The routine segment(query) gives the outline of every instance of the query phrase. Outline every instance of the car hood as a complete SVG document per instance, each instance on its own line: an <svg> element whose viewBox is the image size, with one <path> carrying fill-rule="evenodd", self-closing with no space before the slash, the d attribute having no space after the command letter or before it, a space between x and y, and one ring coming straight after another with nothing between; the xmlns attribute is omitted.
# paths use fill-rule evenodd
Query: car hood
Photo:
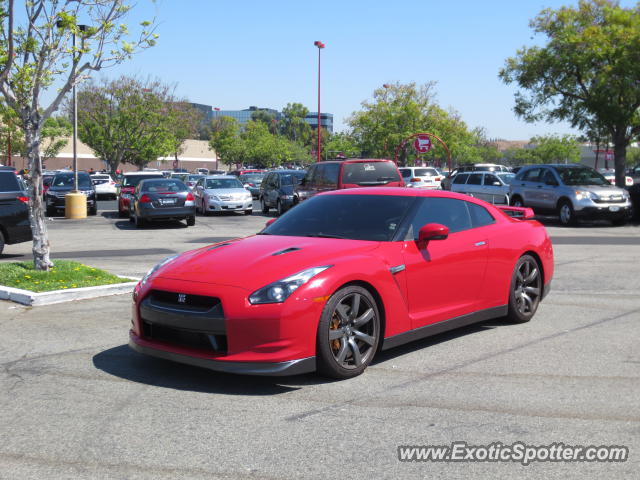
<svg viewBox="0 0 640 480"><path fill-rule="evenodd" d="M256 235L247 238L220 243L185 253L161 269L156 276L162 278L233 286L247 289L252 291L308 268L327 265L334 265L341 260L373 250L379 246L379 242L354 240L262 235Z"/></svg>
<svg viewBox="0 0 640 480"><path fill-rule="evenodd" d="M205 192L210 195L231 195L244 194L248 191L244 188L233 188L229 189L205 189Z"/></svg>

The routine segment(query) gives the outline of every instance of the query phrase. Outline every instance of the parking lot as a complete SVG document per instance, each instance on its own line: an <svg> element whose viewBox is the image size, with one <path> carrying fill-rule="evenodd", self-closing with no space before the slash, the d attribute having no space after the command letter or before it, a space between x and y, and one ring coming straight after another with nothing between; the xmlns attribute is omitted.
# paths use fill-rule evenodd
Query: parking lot
<svg viewBox="0 0 640 480"><path fill-rule="evenodd" d="M640 225L612 227L606 222L561 228L555 219L544 219L554 243L556 269L552 290L530 323L511 326L496 320L460 329L380 353L363 375L340 383L312 375L284 378L243 377L217 373L138 355L127 347L131 299L126 295L31 308L0 301L0 325L3 339L0 354L0 478L223 478L227 479L358 478L638 478L640 441L640 274ZM272 215L261 215L256 202L253 215L198 216L195 227L176 222L137 229L126 219L117 219L114 202L101 202L98 215L84 220L54 219L48 223L53 257L73 259L123 275L141 276L166 255L257 232ZM535 445L626 445L631 451L626 463L487 463L398 462L399 445L446 445L461 440L473 445L508 444L518 441ZM30 260L30 243L8 246L0 261Z"/></svg>

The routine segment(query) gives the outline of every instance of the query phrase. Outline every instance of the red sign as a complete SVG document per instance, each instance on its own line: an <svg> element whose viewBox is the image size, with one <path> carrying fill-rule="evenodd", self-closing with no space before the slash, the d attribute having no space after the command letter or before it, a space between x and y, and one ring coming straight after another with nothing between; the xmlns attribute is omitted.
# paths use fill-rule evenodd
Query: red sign
<svg viewBox="0 0 640 480"><path fill-rule="evenodd" d="M419 153L426 153L432 148L432 143L428 135L418 135L414 141L414 146L415 150Z"/></svg>

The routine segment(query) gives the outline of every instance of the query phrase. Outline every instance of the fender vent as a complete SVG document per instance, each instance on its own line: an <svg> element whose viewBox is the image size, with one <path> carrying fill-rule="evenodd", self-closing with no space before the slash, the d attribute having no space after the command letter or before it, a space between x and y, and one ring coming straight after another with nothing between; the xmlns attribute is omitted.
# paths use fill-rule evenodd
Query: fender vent
<svg viewBox="0 0 640 480"><path fill-rule="evenodd" d="M276 256L300 250L300 248L298 247L290 247L274 253L273 252L272 256Z"/></svg>

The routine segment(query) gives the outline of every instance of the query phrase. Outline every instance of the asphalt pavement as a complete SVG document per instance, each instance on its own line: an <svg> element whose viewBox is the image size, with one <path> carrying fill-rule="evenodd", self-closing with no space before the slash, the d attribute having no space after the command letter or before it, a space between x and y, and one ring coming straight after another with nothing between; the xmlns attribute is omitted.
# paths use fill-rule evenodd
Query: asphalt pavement
<svg viewBox="0 0 640 480"><path fill-rule="evenodd" d="M485 478L638 478L640 443L640 294L640 226L612 227L602 222L563 229L552 219L543 219L554 241L556 268L553 288L530 323L516 326L492 320L380 353L366 373L349 381L329 381L313 375L274 379L226 375L146 357L130 351L126 345L132 301L128 295L31 308L0 301L0 479L57 478L171 479L176 478L272 479ZM239 215L199 216L193 228L175 222L137 231L127 220L117 219L110 204L102 204L98 217L72 221L58 218L48 222L54 258L72 258L121 274L140 275L164 256L258 231L268 218L257 211L250 217ZM460 440L472 445L507 444L519 441L534 445L627 445L631 451L627 463L486 463L398 462L398 445L446 445ZM29 260L30 244L8 246L0 261Z"/></svg>

